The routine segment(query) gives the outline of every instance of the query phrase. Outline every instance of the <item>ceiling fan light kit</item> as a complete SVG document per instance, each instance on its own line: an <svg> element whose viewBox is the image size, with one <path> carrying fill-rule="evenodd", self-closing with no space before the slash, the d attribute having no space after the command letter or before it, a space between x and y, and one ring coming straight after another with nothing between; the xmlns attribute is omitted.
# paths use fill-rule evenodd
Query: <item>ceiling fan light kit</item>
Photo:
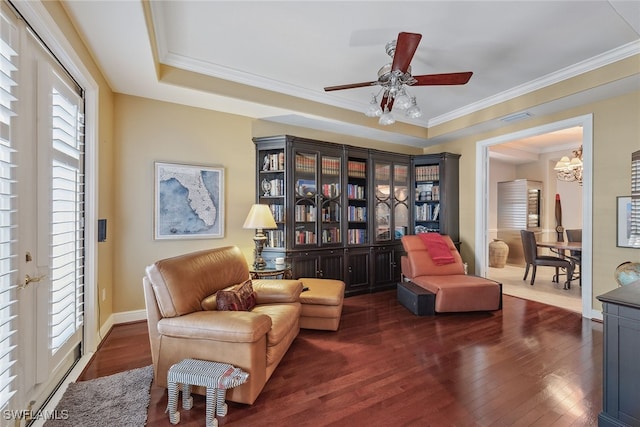
<svg viewBox="0 0 640 427"><path fill-rule="evenodd" d="M380 117L382 114L382 110L378 103L376 96L372 94L372 99L369 105L365 111L365 115L368 117Z"/></svg>
<svg viewBox="0 0 640 427"><path fill-rule="evenodd" d="M408 118L415 119L422 116L422 112L417 104L416 97L411 95L408 90L408 86L451 85L462 85L467 83L472 76L473 72L450 73L412 76L410 63L416 51L422 34L401 32L396 40L388 43L385 47L386 53L392 58L392 62L384 65L378 72L378 80L374 81L327 87L323 89L327 91L331 91L378 85L381 88L377 95L372 93L372 99L365 111L366 117L379 117L379 125L389 125L395 123L395 118L391 112L403 111ZM378 106L378 95L382 95L381 101Z"/></svg>

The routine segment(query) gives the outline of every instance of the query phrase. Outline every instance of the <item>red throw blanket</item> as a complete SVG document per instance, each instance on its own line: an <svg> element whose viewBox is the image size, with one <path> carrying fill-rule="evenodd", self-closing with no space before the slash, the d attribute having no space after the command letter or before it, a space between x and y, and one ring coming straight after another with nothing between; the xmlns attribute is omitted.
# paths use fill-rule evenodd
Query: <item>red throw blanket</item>
<svg viewBox="0 0 640 427"><path fill-rule="evenodd" d="M423 242L431 258L435 264L439 266L454 263L455 259L447 243L439 233L420 233L418 235Z"/></svg>

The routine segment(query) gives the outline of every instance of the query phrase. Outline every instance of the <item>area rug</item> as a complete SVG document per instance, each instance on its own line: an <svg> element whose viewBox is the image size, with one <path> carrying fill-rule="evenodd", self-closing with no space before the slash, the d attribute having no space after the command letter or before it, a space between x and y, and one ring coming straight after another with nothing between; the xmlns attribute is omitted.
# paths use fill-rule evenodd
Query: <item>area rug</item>
<svg viewBox="0 0 640 427"><path fill-rule="evenodd" d="M150 400L150 389L153 378L153 366L147 366L91 380L70 383L57 406L55 411L56 419L49 419L43 426L48 427L74 427L81 426L104 427L129 426L136 427L145 425L147 420L147 410Z"/></svg>

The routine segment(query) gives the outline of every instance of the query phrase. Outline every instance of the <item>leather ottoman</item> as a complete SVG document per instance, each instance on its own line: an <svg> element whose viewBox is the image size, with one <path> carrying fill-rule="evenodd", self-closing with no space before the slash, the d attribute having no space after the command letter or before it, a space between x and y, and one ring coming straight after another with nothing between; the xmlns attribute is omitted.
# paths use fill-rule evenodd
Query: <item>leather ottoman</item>
<svg viewBox="0 0 640 427"><path fill-rule="evenodd" d="M300 319L300 327L304 329L329 330L336 331L339 326L343 305L345 285L343 281L330 279L304 278L300 278L299 280L307 290L300 293L300 300L302 307L302 311Z"/></svg>

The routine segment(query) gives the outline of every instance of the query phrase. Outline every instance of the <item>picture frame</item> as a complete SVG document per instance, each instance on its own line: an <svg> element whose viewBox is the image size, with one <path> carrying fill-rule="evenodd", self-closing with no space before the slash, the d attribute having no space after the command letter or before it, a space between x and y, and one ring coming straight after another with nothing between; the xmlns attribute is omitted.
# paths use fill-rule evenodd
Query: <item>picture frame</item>
<svg viewBox="0 0 640 427"><path fill-rule="evenodd" d="M632 248L636 247L630 244L631 230L631 196L617 196L617 208L616 212L617 224L617 242L616 246L620 247Z"/></svg>
<svg viewBox="0 0 640 427"><path fill-rule="evenodd" d="M212 166L159 162L155 162L154 167L155 200L154 207L154 236L155 240L172 239L191 239L224 238L225 220L224 168L220 166Z"/></svg>

